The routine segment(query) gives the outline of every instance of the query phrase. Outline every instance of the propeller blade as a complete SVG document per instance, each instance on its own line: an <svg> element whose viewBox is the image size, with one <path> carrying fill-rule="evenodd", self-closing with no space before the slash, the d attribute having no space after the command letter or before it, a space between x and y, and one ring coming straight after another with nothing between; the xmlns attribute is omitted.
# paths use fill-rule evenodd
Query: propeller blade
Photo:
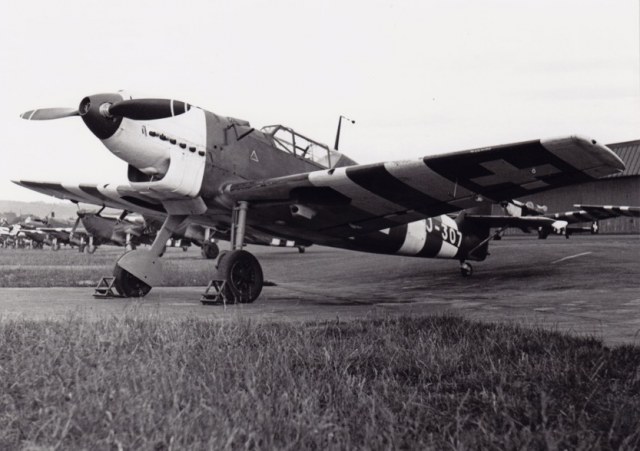
<svg viewBox="0 0 640 451"><path fill-rule="evenodd" d="M79 215L76 219L74 224L71 230L69 235L69 239L72 240L76 231L78 225L81 218Z"/></svg>
<svg viewBox="0 0 640 451"><path fill-rule="evenodd" d="M20 115L20 117L26 120L50 120L63 118L67 117L78 116L80 115L77 109L73 108L46 108L44 109L37 109L28 111Z"/></svg>
<svg viewBox="0 0 640 451"><path fill-rule="evenodd" d="M70 236L73 237L73 236L76 231L76 230L81 218L82 217L78 216L75 221L74 225L71 231Z"/></svg>
<svg viewBox="0 0 640 451"><path fill-rule="evenodd" d="M188 104L181 101L166 99L132 99L115 103L109 107L109 114L113 116L120 116L135 120L152 120L173 117L187 112L192 107Z"/></svg>

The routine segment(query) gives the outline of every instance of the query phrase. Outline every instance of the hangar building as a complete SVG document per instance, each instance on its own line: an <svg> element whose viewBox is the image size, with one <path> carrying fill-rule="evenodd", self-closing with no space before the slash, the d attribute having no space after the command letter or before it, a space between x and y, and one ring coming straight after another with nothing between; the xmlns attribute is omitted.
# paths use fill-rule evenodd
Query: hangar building
<svg viewBox="0 0 640 451"><path fill-rule="evenodd" d="M527 201L532 201L538 204L547 206L549 213L561 212L575 210L573 204L640 206L640 140L606 145L613 151L626 163L626 169L621 173L606 177L599 180L583 184L570 186L532 195L518 200ZM626 217L625 216L599 221L600 233L615 234L623 234L640 233L640 218Z"/></svg>

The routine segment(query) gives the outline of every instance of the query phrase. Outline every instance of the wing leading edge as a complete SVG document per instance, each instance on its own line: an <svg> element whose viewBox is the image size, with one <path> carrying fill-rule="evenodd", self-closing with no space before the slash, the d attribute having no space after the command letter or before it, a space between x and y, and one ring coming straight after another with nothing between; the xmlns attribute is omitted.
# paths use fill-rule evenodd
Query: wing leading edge
<svg viewBox="0 0 640 451"><path fill-rule="evenodd" d="M611 150L593 140L575 136L564 138L532 141L466 151L411 160L352 166L263 180L229 184L223 190L233 199L268 205L304 205L312 210L305 220L292 221L288 227L319 231L336 236L351 236L477 206L479 201L486 199L493 202L520 197L563 186L585 182L622 171L625 165Z"/></svg>
<svg viewBox="0 0 640 451"><path fill-rule="evenodd" d="M139 193L130 186L106 184L102 185L86 184L67 184L51 182L25 181L12 181L18 185L44 194L78 203L84 203L124 210L133 211L153 216L166 215L165 209L160 201Z"/></svg>

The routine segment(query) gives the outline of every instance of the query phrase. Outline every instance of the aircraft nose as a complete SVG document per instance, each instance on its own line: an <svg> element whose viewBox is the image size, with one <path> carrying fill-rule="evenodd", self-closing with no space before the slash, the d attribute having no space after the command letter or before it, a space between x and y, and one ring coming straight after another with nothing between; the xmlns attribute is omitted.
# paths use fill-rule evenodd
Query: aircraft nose
<svg viewBox="0 0 640 451"><path fill-rule="evenodd" d="M122 121L122 116L112 116L109 112L109 107L114 104L123 100L121 94L98 94L85 97L80 103L78 110L81 117L87 126L95 136L102 140L109 138L116 132Z"/></svg>

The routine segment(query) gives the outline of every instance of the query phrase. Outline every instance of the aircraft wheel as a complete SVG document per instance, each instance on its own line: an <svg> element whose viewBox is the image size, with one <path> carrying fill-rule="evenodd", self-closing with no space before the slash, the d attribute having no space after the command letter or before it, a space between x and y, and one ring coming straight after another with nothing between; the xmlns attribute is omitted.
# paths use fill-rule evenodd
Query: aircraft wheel
<svg viewBox="0 0 640 451"><path fill-rule="evenodd" d="M143 297L151 291L151 286L150 286L116 264L113 274L115 278L114 285L117 291L124 297Z"/></svg>
<svg viewBox="0 0 640 451"><path fill-rule="evenodd" d="M304 246L299 246L298 248L298 252L301 254L305 253L306 249Z"/></svg>
<svg viewBox="0 0 640 451"><path fill-rule="evenodd" d="M182 246L182 248L183 252L187 252L188 250L188 246Z"/></svg>
<svg viewBox="0 0 640 451"><path fill-rule="evenodd" d="M97 250L97 246L93 245L87 245L85 249L87 253L92 254Z"/></svg>
<svg viewBox="0 0 640 451"><path fill-rule="evenodd" d="M473 274L473 269L472 265L467 262L462 262L460 266L461 275L464 277L469 277Z"/></svg>
<svg viewBox="0 0 640 451"><path fill-rule="evenodd" d="M260 295L263 285L263 273L260 265L257 259L249 252L242 250L236 250L224 254L224 258L219 259L218 274L222 279L226 280L225 289L225 296L228 298L240 303L251 303Z"/></svg>
<svg viewBox="0 0 640 451"><path fill-rule="evenodd" d="M202 246L201 253L202 257L208 259L215 259L219 254L219 248L216 243L207 243Z"/></svg>

